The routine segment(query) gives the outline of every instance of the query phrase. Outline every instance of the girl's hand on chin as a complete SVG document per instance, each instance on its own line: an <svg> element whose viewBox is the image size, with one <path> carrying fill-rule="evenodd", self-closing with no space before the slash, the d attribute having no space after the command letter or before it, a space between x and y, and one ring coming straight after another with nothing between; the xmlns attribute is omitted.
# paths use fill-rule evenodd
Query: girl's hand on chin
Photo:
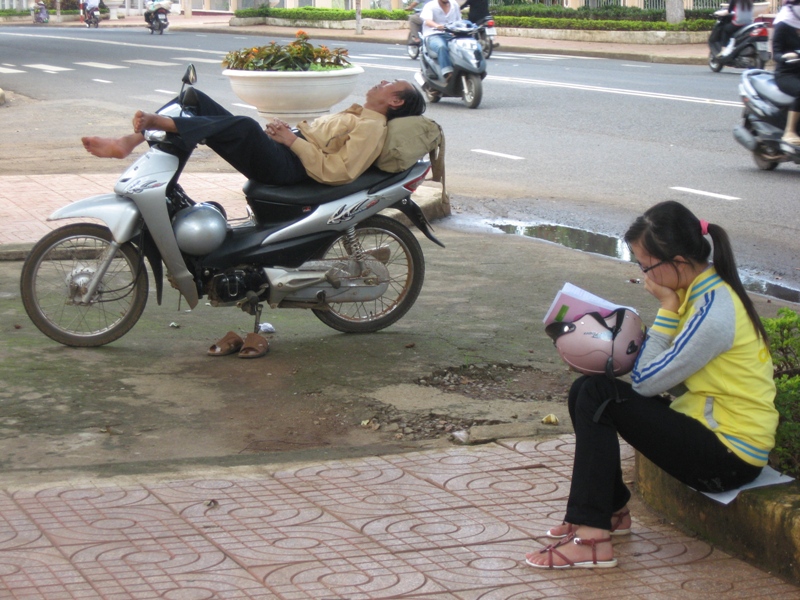
<svg viewBox="0 0 800 600"><path fill-rule="evenodd" d="M677 312L680 305L680 300L676 292L670 288L659 284L655 282L645 275L645 289L661 303L661 308L673 312Z"/></svg>

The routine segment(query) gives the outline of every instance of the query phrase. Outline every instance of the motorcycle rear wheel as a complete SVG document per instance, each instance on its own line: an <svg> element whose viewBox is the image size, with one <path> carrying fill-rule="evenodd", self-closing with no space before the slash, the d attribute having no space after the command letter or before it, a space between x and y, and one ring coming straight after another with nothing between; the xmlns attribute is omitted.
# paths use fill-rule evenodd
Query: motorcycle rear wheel
<svg viewBox="0 0 800 600"><path fill-rule="evenodd" d="M761 170L767 171L771 171L778 167L779 161L771 160L769 156L765 155L764 153L757 150L752 153L753 159L757 167Z"/></svg>
<svg viewBox="0 0 800 600"><path fill-rule="evenodd" d="M129 243L119 247L93 298L88 305L80 305L74 301L97 269L101 259L109 249L112 236L107 228L99 225L82 223L64 226L47 234L32 249L23 265L20 284L23 306L36 327L50 338L64 345L78 347L95 347L104 345L119 339L135 325L143 312L147 301L149 286L147 271L135 248Z"/></svg>
<svg viewBox="0 0 800 600"><path fill-rule="evenodd" d="M469 108L473 109L478 107L482 99L482 82L480 76L473 74L463 76L462 91L462 99L467 106Z"/></svg>
<svg viewBox="0 0 800 600"><path fill-rule="evenodd" d="M714 72L719 72L723 69L724 65L722 63L712 51L709 55L709 59L708 64L710 69Z"/></svg>
<svg viewBox="0 0 800 600"><path fill-rule="evenodd" d="M347 333L372 333L388 327L403 317L414 304L422 288L425 271L424 257L418 241L409 229L393 219L380 215L375 215L356 226L356 237L363 250L368 253L372 250L389 249L389 254L385 264L390 273L389 286L385 294L376 300L365 302L328 303L329 310L313 309L314 314L324 323L335 330ZM319 259L344 259L351 255L346 236L342 235L327 249L320 254Z"/></svg>
<svg viewBox="0 0 800 600"><path fill-rule="evenodd" d="M479 41L482 49L483 56L487 60L491 57L493 50L493 43L492 38L485 34L481 32Z"/></svg>

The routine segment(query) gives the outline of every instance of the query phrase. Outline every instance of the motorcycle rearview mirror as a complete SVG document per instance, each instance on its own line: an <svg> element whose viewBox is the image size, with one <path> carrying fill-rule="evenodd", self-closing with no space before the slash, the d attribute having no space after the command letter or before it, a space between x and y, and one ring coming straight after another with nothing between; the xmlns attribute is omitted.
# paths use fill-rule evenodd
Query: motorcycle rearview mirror
<svg viewBox="0 0 800 600"><path fill-rule="evenodd" d="M198 104L198 99L194 89L192 86L197 80L196 70L193 64L189 64L182 80L183 85L179 96L181 108L185 109L188 107L196 107Z"/></svg>
<svg viewBox="0 0 800 600"><path fill-rule="evenodd" d="M182 81L184 85L193 85L197 80L197 76L195 67L193 64L189 64L183 77Z"/></svg>

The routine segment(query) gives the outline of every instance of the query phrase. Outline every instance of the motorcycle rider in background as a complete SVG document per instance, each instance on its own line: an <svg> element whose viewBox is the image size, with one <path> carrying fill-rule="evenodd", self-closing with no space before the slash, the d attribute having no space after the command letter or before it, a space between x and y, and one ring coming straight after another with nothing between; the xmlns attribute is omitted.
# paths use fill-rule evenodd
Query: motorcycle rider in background
<svg viewBox="0 0 800 600"><path fill-rule="evenodd" d="M422 27L422 20L419 12L413 10L421 3L417 0L412 0L404 6L404 11L414 11L408 16L409 28L409 35L408 42L419 43L420 41L420 35Z"/></svg>
<svg viewBox="0 0 800 600"><path fill-rule="evenodd" d="M753 23L753 0L730 0L727 10L722 9L714 14L720 16L724 15L723 19L726 21L722 28L713 30L710 38L709 43L719 42L722 49L718 56L727 56L732 52L735 46L735 42L734 37L738 29L745 26Z"/></svg>
<svg viewBox="0 0 800 600"><path fill-rule="evenodd" d="M426 41L427 48L433 53L437 55L437 61L447 82L452 75L453 70L448 51L448 42L452 37L444 31L445 26L460 20L460 7L455 0L430 0L424 7L420 15L423 22L422 34Z"/></svg>
<svg viewBox="0 0 800 600"><path fill-rule="evenodd" d="M467 0L461 5L461 9L469 7L468 16L468 20L476 24L480 24L482 20L489 16L489 0Z"/></svg>
<svg viewBox="0 0 800 600"><path fill-rule="evenodd" d="M89 28L89 22L91 14L93 10L99 10L100 0L86 0L83 3L83 12L84 20Z"/></svg>
<svg viewBox="0 0 800 600"><path fill-rule="evenodd" d="M800 137L797 132L797 127L800 120L800 59L800 14L800 0L788 0L780 10L774 22L774 31L772 41L773 57L776 63L775 74L775 81L779 89L786 94L793 96L795 100L788 113L786 126L782 141L800 148Z"/></svg>

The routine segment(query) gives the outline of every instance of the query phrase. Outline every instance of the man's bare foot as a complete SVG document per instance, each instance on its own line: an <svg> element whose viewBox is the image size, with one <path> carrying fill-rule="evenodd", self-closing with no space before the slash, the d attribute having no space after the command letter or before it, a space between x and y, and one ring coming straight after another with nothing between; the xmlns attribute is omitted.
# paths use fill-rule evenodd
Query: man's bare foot
<svg viewBox="0 0 800 600"><path fill-rule="evenodd" d="M177 129L172 119L168 117L164 117L156 114L146 113L140 110L136 112L133 118L133 127L135 132L140 133L146 130L155 130L176 133Z"/></svg>
<svg viewBox="0 0 800 600"><path fill-rule="evenodd" d="M552 568L558 568L569 567L572 562L578 567L591 568L604 568L616 566L617 562L613 555L613 548L609 531L583 526L578 526L574 535L563 540L540 551L531 552L526 555L526 561L530 566L548 568L552 559ZM575 539L581 540L575 544Z"/></svg>
<svg viewBox="0 0 800 600"><path fill-rule="evenodd" d="M82 137L81 140L85 149L95 156L105 158L115 158L120 159L128 157L135 147L144 141L144 137L140 133L135 133L119 138L89 137Z"/></svg>

